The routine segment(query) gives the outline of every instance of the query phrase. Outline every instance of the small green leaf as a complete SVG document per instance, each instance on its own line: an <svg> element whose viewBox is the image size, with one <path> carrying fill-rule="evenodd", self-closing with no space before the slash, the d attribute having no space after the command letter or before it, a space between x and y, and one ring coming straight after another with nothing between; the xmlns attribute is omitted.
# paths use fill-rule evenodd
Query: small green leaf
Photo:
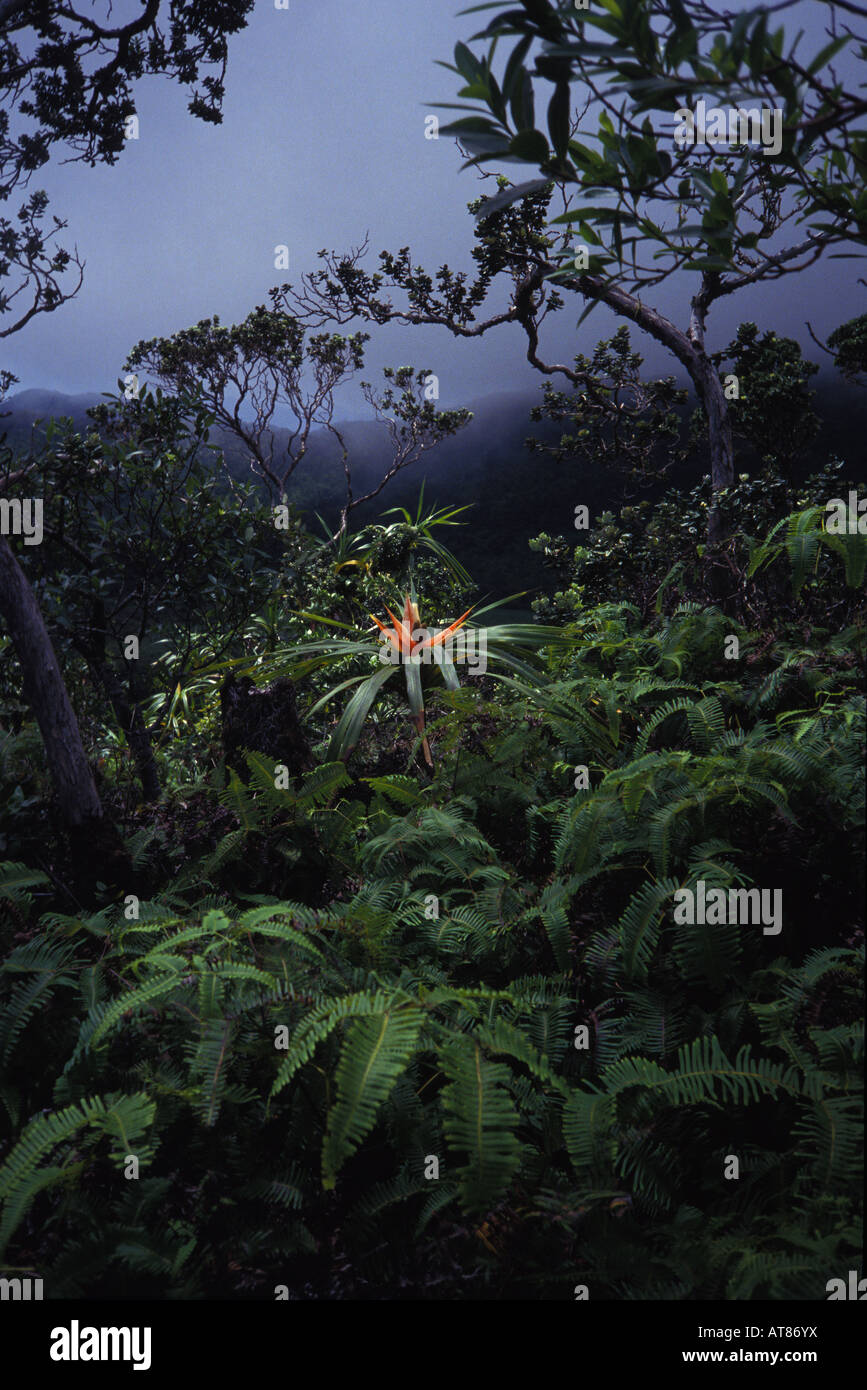
<svg viewBox="0 0 867 1390"><path fill-rule="evenodd" d="M549 159L549 149L547 141L542 133L536 130L521 130L512 140L509 146L509 151L520 160L540 165Z"/></svg>
<svg viewBox="0 0 867 1390"><path fill-rule="evenodd" d="M569 148L571 116L571 88L569 82L558 82L548 107L547 120L552 146L561 158L565 158Z"/></svg>

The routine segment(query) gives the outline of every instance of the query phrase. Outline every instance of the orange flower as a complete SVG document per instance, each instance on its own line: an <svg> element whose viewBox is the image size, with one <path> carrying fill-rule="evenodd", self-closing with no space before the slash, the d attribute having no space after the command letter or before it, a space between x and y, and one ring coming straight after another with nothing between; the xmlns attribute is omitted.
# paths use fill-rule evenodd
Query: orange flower
<svg viewBox="0 0 867 1390"><path fill-rule="evenodd" d="M447 640L450 635L465 623L472 609L468 610L447 628L431 636L415 641L412 635L420 630L420 616L417 604L406 594L403 613L399 619L383 604L393 625L390 629L374 615L370 615L380 631L388 636L394 650L406 659L426 650L430 650ZM412 708L412 721L421 739L427 766L434 767L428 742L425 735L425 718L419 677L414 675L414 684L410 682L410 671L407 670L407 687Z"/></svg>
<svg viewBox="0 0 867 1390"><path fill-rule="evenodd" d="M420 629L420 617L418 607L407 593L402 617L398 619L387 606L383 605L392 621L393 627L389 628L373 615L370 615L382 632L387 634L395 650L405 656L410 656L426 649L430 649L446 641L450 635L464 624L472 611L471 607L462 616L445 629L420 641L413 641L413 633Z"/></svg>

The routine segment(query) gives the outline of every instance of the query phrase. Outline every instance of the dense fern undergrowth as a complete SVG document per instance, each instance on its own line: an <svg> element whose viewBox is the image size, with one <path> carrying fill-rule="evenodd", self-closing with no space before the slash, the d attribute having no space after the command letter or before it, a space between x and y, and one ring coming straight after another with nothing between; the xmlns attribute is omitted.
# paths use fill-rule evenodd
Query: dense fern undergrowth
<svg viewBox="0 0 867 1390"><path fill-rule="evenodd" d="M593 1299L825 1299L826 1282L860 1263L864 820L863 539L829 547L815 510L804 508L780 531L732 541L729 600L699 593L694 533L662 560L645 600L631 599L629 572L654 577L640 546L661 543L634 527L632 572L614 555L605 602L597 592L611 534L604 529L542 611L562 626L564 644L543 647L537 673L518 665L429 695L430 773L395 692L373 708L354 754L333 759L327 741L344 695L310 715L311 767L280 780L273 757L253 746L235 769L220 756L218 680L202 678L155 736L166 787L158 805L136 805L132 761L93 720L84 685L74 691L81 718L102 758L104 799L126 831L130 881L101 883L90 903L70 901L61 843L53 837L38 738L25 714L3 734L0 1020L0 1265L40 1275L48 1297L201 1298L569 1298L583 1284ZM403 588L406 548L386 563L294 565L283 608L347 621ZM243 652L258 683L293 673L303 719L328 690L315 660L298 669L297 644L322 632L290 619L254 629ZM781 893L780 930L749 922L678 922L676 893L699 886ZM413 570L445 615L457 582L431 554Z"/></svg>

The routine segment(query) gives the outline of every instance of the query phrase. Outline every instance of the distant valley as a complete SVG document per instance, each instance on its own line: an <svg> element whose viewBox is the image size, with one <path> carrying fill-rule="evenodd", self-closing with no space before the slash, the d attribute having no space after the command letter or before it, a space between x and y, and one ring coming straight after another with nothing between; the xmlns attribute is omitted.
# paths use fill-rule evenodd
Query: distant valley
<svg viewBox="0 0 867 1390"><path fill-rule="evenodd" d="M481 592L497 598L522 589L537 590L551 582L538 556L530 551L526 541L540 532L571 535L575 504L588 504L592 517L622 501L615 478L577 463L559 463L543 454L529 454L523 443L529 434L553 443L560 429L549 422L531 423L528 412L542 400L541 384L537 392L494 394L466 403L474 418L458 434L439 443L391 481L379 496L352 513L355 530L399 504L413 511L424 479L426 508L435 504L471 507L461 518L466 524L441 533L441 539L452 548L476 579ZM824 425L805 467L810 472L833 454L845 458L852 476L863 474L863 441L867 432L867 393L832 376L815 378L815 408ZM9 397L3 404L0 428L16 454L38 444L49 418L69 417L80 432L92 429L87 410L105 399L100 393L67 394L31 388ZM289 485L289 497L304 513L311 528L319 531L316 512L335 525L344 493L343 469L336 443L326 430L312 431L308 450ZM355 496L368 492L380 480L391 454L386 425L374 420L355 420L339 424L349 447ZM250 478L249 460L237 438L215 427L210 441L222 447L230 473L237 478ZM285 447L289 431L275 429L277 447ZM689 476L671 476L666 482L689 482Z"/></svg>

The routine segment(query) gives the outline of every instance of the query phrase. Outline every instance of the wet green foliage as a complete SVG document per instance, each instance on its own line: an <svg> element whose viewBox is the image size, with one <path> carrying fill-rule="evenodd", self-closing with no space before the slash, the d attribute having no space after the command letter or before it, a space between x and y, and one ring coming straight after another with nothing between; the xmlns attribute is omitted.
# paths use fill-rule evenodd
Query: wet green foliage
<svg viewBox="0 0 867 1390"><path fill-rule="evenodd" d="M164 786L158 804L138 801L133 763L122 745L103 773L105 803L126 829L127 882L96 884L89 901L75 898L62 841L52 833L39 742L23 708L5 724L0 751L4 811L0 817L0 1262L38 1269L52 1296L269 1297L282 1285L292 1298L569 1298L579 1282L597 1299L823 1299L827 1279L858 1261L860 1089L863 1060L863 574L818 539L808 557L786 539L817 532L810 489L740 483L741 520L728 551L740 587L734 611L690 595L702 576L698 495L681 495L624 536L604 521L548 611L561 632L533 668L431 689L427 731L435 766L426 770L397 700L374 708L355 751L342 761L327 754L339 707L307 722L316 766L286 779L264 751L248 749L244 779L220 753L218 662L190 677L168 723L156 686L150 719ZM297 687L302 722L335 682L333 664L315 665L322 636L305 612L359 625L375 594L391 599L422 566L432 602L447 618L462 582L411 514L334 549L293 524L273 559L270 604L248 615L225 659L265 683L308 641L312 662ZM761 921L678 922L675 893L711 889L782 891L781 931L765 932ZM70 648L65 666L85 727L104 749L108 731ZM646 602L630 601L627 564L646 573ZM763 616L785 598L772 630Z"/></svg>

